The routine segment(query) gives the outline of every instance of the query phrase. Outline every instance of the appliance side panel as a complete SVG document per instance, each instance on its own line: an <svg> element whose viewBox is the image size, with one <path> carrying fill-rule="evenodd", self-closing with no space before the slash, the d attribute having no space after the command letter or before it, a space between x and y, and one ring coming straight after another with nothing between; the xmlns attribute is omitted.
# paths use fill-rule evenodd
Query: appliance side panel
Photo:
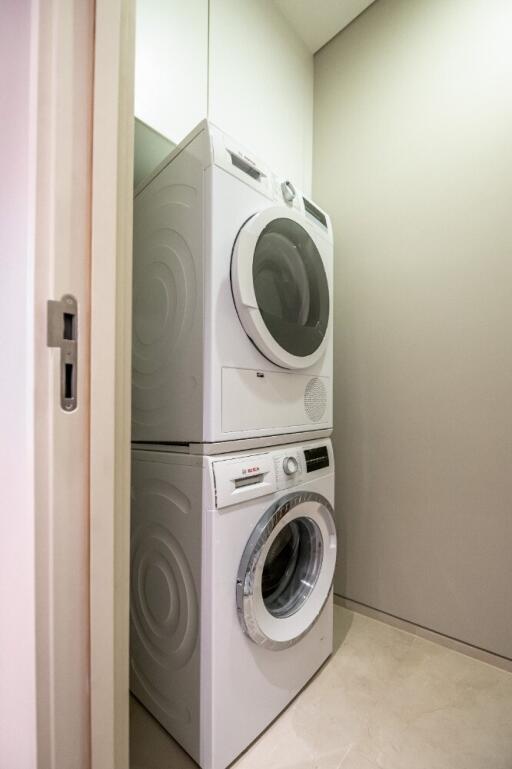
<svg viewBox="0 0 512 769"><path fill-rule="evenodd" d="M137 441L199 441L202 437L202 403L203 393L202 346L204 289L203 282L203 244L202 227L204 196L203 173L209 154L209 136L204 130L166 166L136 198L134 208L133 319L132 386L132 438Z"/></svg>
<svg viewBox="0 0 512 769"><path fill-rule="evenodd" d="M199 762L200 714L201 630L202 593L201 584L202 535L201 524L202 502L202 466L172 462L172 457L152 452L137 451L132 453L131 570L131 621L130 687L133 693L195 760Z"/></svg>
<svg viewBox="0 0 512 769"><path fill-rule="evenodd" d="M203 347L202 351L203 361L203 381L202 422L203 434L200 441L211 441L213 433L211 426L214 421L215 408L217 408L215 394L217 389L215 385L215 346L214 342L218 318L217 299L214 276L219 269L224 272L225 267L222 263L218 266L212 256L213 251L214 223L215 208L214 203L214 165L204 170L203 179L204 192L203 209L203 247L204 251L203 270L204 293L203 310ZM227 277L229 282L229 257L225 258L228 270Z"/></svg>

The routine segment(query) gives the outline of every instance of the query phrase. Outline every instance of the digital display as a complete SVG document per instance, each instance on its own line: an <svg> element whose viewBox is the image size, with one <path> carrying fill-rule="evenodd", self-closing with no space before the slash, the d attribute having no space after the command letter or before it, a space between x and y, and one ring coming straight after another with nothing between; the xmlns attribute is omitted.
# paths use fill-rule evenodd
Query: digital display
<svg viewBox="0 0 512 769"><path fill-rule="evenodd" d="M303 198L305 210L309 214L319 221L327 229L327 221L325 215L308 200L305 198Z"/></svg>
<svg viewBox="0 0 512 769"><path fill-rule="evenodd" d="M315 471L329 466L329 458L327 446L318 447L304 450L307 473Z"/></svg>

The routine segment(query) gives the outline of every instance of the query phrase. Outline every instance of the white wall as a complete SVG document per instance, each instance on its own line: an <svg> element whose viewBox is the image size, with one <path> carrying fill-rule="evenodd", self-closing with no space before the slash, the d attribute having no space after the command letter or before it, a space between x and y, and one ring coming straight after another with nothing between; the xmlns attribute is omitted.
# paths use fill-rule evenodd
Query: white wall
<svg viewBox="0 0 512 769"><path fill-rule="evenodd" d="M278 174L293 181L308 194L311 186L313 98L313 57L271 0L210 0L209 9L207 0L137 0L137 32L135 114L140 119L176 143L206 115L221 128L232 135L271 166Z"/></svg>
<svg viewBox="0 0 512 769"><path fill-rule="evenodd" d="M238 139L270 165L278 175L291 179L309 195L311 180L313 89L313 56L273 3L266 0L210 0L210 76L209 115L213 122Z"/></svg>
<svg viewBox="0 0 512 769"><path fill-rule="evenodd" d="M1 4L0 23L0 90L2 94L0 122L0 147L2 174L0 194L0 282L2 293L0 304L0 348L2 352L0 371L0 647L0 766L21 769L36 769L35 586L33 456L33 415L31 407L33 390L33 260L29 251L29 233L31 204L29 186L30 140L29 133L31 3L7 0Z"/></svg>
<svg viewBox="0 0 512 769"><path fill-rule="evenodd" d="M335 234L335 398L336 504L343 550L336 581L337 591L360 602L512 659L511 559L512 523L512 45L512 3L504 0L379 0L315 56L315 199L332 214Z"/></svg>
<svg viewBox="0 0 512 769"><path fill-rule="evenodd" d="M136 53L135 76L135 116L177 144L207 113L208 10L208 0L136 0Z"/></svg>

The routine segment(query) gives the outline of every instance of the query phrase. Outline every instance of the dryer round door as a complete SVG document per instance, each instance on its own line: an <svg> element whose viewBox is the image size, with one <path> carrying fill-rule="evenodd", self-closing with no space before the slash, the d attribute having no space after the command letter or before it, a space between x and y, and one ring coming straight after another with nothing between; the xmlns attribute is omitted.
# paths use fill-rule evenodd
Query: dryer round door
<svg viewBox="0 0 512 769"><path fill-rule="evenodd" d="M286 648L298 642L311 628L320 614L330 593L336 560L336 534L332 506L322 495L309 492L300 492L287 495L270 507L261 519L248 541L239 566L236 594L238 616L244 632L257 644L272 649Z"/></svg>
<svg viewBox="0 0 512 769"><path fill-rule="evenodd" d="M273 207L264 210L249 219L240 230L233 248L231 271L232 290L239 318L247 334L264 356L281 367L292 369L306 368L317 362L325 350L331 310L330 293L326 264L331 264L330 246L306 228L304 218L292 210L281 207Z"/></svg>

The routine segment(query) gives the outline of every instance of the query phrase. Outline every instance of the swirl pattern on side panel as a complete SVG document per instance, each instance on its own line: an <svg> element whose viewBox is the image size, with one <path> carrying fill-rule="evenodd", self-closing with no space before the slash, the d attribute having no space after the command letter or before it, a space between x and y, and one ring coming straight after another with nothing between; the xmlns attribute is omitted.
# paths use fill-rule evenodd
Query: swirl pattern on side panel
<svg viewBox="0 0 512 769"><path fill-rule="evenodd" d="M139 684L145 691L147 696L155 702L166 714L171 719L186 725L191 724L192 718L190 709L179 700L179 694L173 697L168 697L168 690L166 693L156 690L154 686L132 658L131 661L131 669Z"/></svg>
<svg viewBox="0 0 512 769"><path fill-rule="evenodd" d="M151 399L151 410L159 409L167 403L170 391L166 384L173 366L173 354L186 337L187 332L193 324L197 299L197 280L193 252L189 240L195 235L193 223L197 213L197 192L190 186L177 184L164 187L141 202L136 212L137 221L134 238L133 356L133 395L135 408L146 409Z"/></svg>
<svg viewBox="0 0 512 769"><path fill-rule="evenodd" d="M167 522L189 513L190 509L189 500L171 484L158 479L147 479L135 502L134 519L138 521L132 533L131 582L131 620L136 638L152 661L167 670L175 670L184 666L193 654L198 638L198 605L194 579L183 548L170 530ZM158 681L145 683L159 691ZM143 517L138 511L144 509Z"/></svg>

